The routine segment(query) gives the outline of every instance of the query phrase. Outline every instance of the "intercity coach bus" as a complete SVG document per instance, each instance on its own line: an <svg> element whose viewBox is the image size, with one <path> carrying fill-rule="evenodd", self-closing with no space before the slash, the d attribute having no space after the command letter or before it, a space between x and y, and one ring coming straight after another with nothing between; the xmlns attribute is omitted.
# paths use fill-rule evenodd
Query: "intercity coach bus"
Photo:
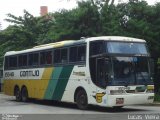
<svg viewBox="0 0 160 120"><path fill-rule="evenodd" d="M30 98L60 101L76 103L79 109L86 109L89 104L108 107L116 107L120 108L126 105L143 104L152 103L154 99L154 90L152 74L152 63L150 59L150 55L146 46L145 40L127 37L113 36L103 36L97 37L84 38L76 41L72 40L64 41L53 43L36 46L30 49L19 51L11 51L6 53L4 57L4 94L15 96L16 100L26 102Z"/></svg>

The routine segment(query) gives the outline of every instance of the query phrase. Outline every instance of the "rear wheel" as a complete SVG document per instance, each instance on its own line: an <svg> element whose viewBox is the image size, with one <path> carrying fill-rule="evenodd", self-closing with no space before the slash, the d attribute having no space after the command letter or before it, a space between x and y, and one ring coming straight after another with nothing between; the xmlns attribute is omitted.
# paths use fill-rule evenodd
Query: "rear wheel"
<svg viewBox="0 0 160 120"><path fill-rule="evenodd" d="M21 92L22 96L22 100L23 102L27 102L28 100L28 92L26 87L23 87Z"/></svg>
<svg viewBox="0 0 160 120"><path fill-rule="evenodd" d="M88 107L88 101L86 92L83 90L79 90L76 95L76 102L79 109L87 109Z"/></svg>
<svg viewBox="0 0 160 120"><path fill-rule="evenodd" d="M20 88L15 88L15 93L16 101L20 102L22 97L21 98L21 93L19 89Z"/></svg>

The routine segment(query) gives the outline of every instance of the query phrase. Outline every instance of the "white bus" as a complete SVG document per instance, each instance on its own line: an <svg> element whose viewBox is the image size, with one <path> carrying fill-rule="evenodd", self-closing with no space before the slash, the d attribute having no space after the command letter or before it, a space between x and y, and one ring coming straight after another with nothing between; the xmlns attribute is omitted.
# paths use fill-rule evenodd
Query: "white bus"
<svg viewBox="0 0 160 120"><path fill-rule="evenodd" d="M146 46L145 40L133 38L116 36L102 36L100 37L94 37L81 39L76 41L72 40L53 43L37 46L30 49L19 51L11 51L6 53L4 57L4 93L8 95L12 95L16 96L16 100L24 102L31 98L62 101L76 103L79 109L86 109L89 104L108 107L122 107L127 105L142 104L152 103L154 99L154 88L152 78L152 69L150 59L150 55Z"/></svg>

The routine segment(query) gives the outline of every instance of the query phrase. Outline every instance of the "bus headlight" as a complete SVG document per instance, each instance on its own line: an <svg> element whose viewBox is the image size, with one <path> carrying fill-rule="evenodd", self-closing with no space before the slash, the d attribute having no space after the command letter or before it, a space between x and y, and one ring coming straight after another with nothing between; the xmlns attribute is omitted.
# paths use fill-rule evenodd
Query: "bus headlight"
<svg viewBox="0 0 160 120"><path fill-rule="evenodd" d="M126 92L123 90L110 90L110 94L113 95L117 95L124 94Z"/></svg>

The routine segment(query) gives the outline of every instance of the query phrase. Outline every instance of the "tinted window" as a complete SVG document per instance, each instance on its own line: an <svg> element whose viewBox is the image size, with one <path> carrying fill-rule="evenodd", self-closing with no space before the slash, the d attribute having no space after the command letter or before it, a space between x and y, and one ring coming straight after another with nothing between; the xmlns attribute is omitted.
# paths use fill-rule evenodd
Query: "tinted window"
<svg viewBox="0 0 160 120"><path fill-rule="evenodd" d="M39 53L31 53L33 54L29 54L29 64L30 66L34 65L38 65L39 63Z"/></svg>
<svg viewBox="0 0 160 120"><path fill-rule="evenodd" d="M86 47L84 46L79 46L78 49L78 61L85 61L86 57Z"/></svg>
<svg viewBox="0 0 160 120"><path fill-rule="evenodd" d="M9 67L14 68L12 67L17 67L17 56L12 56L10 57L9 58Z"/></svg>
<svg viewBox="0 0 160 120"><path fill-rule="evenodd" d="M60 56L60 49L56 49L58 50L54 50L54 63L61 63Z"/></svg>
<svg viewBox="0 0 160 120"><path fill-rule="evenodd" d="M20 55L18 58L18 64L20 67L25 66L27 66L27 57L28 59L27 55Z"/></svg>
<svg viewBox="0 0 160 120"><path fill-rule="evenodd" d="M48 51L44 52L41 52L40 55L40 63L41 65L50 64L52 63L52 51Z"/></svg>
<svg viewBox="0 0 160 120"><path fill-rule="evenodd" d="M40 55L40 65L44 65L45 63L45 59L46 55L45 57L45 52L41 52Z"/></svg>
<svg viewBox="0 0 160 120"><path fill-rule="evenodd" d="M61 49L61 61L62 63L66 63L68 59L68 49Z"/></svg>
<svg viewBox="0 0 160 120"><path fill-rule="evenodd" d="M78 48L76 47L72 47L70 48L69 61L72 62L76 62L77 60L77 52Z"/></svg>
<svg viewBox="0 0 160 120"><path fill-rule="evenodd" d="M90 55L94 55L101 54L104 52L104 41L94 41L90 43Z"/></svg>
<svg viewBox="0 0 160 120"><path fill-rule="evenodd" d="M5 64L4 68L7 69L8 67L9 60L8 57L5 57Z"/></svg>
<svg viewBox="0 0 160 120"><path fill-rule="evenodd" d="M52 64L52 51L48 51L47 53L46 51L46 64Z"/></svg>
<svg viewBox="0 0 160 120"><path fill-rule="evenodd" d="M58 49L54 51L54 63L67 63L68 59L68 49Z"/></svg>

